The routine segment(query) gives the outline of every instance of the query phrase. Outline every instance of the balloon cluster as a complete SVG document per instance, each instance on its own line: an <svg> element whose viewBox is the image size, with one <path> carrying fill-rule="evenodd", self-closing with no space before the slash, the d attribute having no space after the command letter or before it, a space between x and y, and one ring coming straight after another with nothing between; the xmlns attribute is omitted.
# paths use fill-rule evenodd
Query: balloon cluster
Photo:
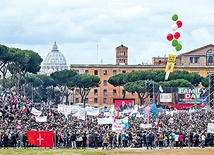
<svg viewBox="0 0 214 155"><path fill-rule="evenodd" d="M169 33L166 37L168 41L173 41L171 42L173 47L175 47L176 51L180 51L182 48L182 46L179 40L178 40L180 37L180 33L176 30L179 28L181 28L183 23L181 22L183 21L178 20L178 16L179 15L175 14L172 16L172 20L176 23L172 24L171 28L173 31L173 33Z"/></svg>

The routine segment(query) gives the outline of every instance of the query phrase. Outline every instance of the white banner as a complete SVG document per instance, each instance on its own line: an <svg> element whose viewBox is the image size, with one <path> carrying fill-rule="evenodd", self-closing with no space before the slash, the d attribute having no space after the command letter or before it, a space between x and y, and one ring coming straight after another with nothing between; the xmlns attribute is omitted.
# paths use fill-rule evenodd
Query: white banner
<svg viewBox="0 0 214 155"><path fill-rule="evenodd" d="M98 124L112 124L113 122L113 118L111 117L107 118L98 118Z"/></svg>
<svg viewBox="0 0 214 155"><path fill-rule="evenodd" d="M104 112L104 116L114 116L114 114L110 112Z"/></svg>
<svg viewBox="0 0 214 155"><path fill-rule="evenodd" d="M43 113L42 112L33 107L32 108L31 113L37 116L39 116Z"/></svg>
<svg viewBox="0 0 214 155"><path fill-rule="evenodd" d="M124 127L124 125L117 124L113 124L112 127L112 131L116 132L120 132L124 130L125 130Z"/></svg>
<svg viewBox="0 0 214 155"><path fill-rule="evenodd" d="M128 123L128 117L126 117L122 119L116 119L116 124L121 124L122 120L124 124L125 123Z"/></svg>
<svg viewBox="0 0 214 155"><path fill-rule="evenodd" d="M141 123L140 126L142 128L152 128L152 124L145 124Z"/></svg>
<svg viewBox="0 0 214 155"><path fill-rule="evenodd" d="M87 107L86 109L87 115L94 116L98 116L99 114L100 109L99 108Z"/></svg>
<svg viewBox="0 0 214 155"><path fill-rule="evenodd" d="M63 104L58 104L58 112L60 112L64 114L65 105Z"/></svg>
<svg viewBox="0 0 214 155"><path fill-rule="evenodd" d="M42 116L40 117L36 117L36 122L47 122L47 116Z"/></svg>
<svg viewBox="0 0 214 155"><path fill-rule="evenodd" d="M208 133L214 133L214 123L208 123L207 130Z"/></svg>
<svg viewBox="0 0 214 155"><path fill-rule="evenodd" d="M160 93L160 102L172 102L172 93Z"/></svg>

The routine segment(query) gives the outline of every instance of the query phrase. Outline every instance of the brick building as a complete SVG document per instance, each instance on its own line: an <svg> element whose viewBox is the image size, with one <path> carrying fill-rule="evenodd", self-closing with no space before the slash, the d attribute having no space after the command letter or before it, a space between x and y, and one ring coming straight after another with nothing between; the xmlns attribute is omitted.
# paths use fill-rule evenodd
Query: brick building
<svg viewBox="0 0 214 155"><path fill-rule="evenodd" d="M123 94L123 87L115 87L108 83L108 79L112 76L122 73L130 72L138 70L165 70L165 66L167 61L167 57L152 57L152 65L128 65L128 47L124 46L125 45L121 45L116 48L116 64L107 65L105 64L91 64L87 65L83 64L71 64L69 69L75 70L81 74L87 74L96 75L100 77L101 81L100 87L91 90L86 101L89 105L97 106L102 105L107 106L113 104L113 100L118 98L122 98ZM195 49L177 56L176 62L174 70L185 70L191 72L195 72L203 76L207 76L210 73L214 73L214 44L210 44L199 48ZM126 98L130 98L135 100L135 103L139 104L140 102L137 95L138 94L126 93ZM74 93L72 96L72 100L75 104L80 102L80 96L77 92L79 91L74 91Z"/></svg>

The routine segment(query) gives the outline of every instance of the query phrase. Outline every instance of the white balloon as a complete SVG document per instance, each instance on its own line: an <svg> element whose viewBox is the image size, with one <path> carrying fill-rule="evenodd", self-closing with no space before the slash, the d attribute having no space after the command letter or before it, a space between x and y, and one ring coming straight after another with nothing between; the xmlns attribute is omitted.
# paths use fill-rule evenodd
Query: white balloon
<svg viewBox="0 0 214 155"><path fill-rule="evenodd" d="M0 116L2 116L2 112L0 112Z"/></svg>
<svg viewBox="0 0 214 155"><path fill-rule="evenodd" d="M178 28L177 24L175 22L174 25L173 23L171 27L173 31L176 31Z"/></svg>
<svg viewBox="0 0 214 155"><path fill-rule="evenodd" d="M180 44L182 42L181 39L178 39L178 43Z"/></svg>

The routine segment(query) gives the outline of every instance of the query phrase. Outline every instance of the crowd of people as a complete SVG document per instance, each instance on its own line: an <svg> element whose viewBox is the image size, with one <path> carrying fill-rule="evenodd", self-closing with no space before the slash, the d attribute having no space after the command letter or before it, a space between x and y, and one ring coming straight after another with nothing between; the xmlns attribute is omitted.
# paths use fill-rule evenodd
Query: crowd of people
<svg viewBox="0 0 214 155"><path fill-rule="evenodd" d="M157 117L150 116L150 123L153 127L146 128L142 128L140 124L145 123L145 118L134 115L124 114L120 116L121 118L128 117L129 128L120 132L112 132L112 124L98 124L97 119L99 117L105 117L102 113L98 116L87 116L85 120L81 120L76 117L69 114L68 117L58 111L56 105L50 105L46 103L33 103L21 95L14 92L8 92L1 88L0 97L0 147L33 147L29 142L25 131L45 131L54 130L54 143L55 147L64 148L84 148L89 147L96 148L100 147L104 149L127 148L127 147L134 148L138 147L141 148L143 147L148 149L169 147L170 148L197 147L214 146L214 134L206 132L208 123L212 123L214 120L214 114L212 110L208 108L198 109L196 106L189 109L179 110L179 111L170 109L167 113L157 113ZM47 122L37 122L34 115L30 112L33 107L40 110L42 112L41 116L47 116Z"/></svg>

